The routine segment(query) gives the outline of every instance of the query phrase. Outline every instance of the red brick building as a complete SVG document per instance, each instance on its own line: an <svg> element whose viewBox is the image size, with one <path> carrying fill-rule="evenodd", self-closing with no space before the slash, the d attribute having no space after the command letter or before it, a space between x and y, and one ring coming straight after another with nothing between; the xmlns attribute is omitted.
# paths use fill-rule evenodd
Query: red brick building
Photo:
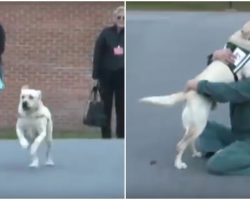
<svg viewBox="0 0 250 200"><path fill-rule="evenodd" d="M18 105L20 89L22 85L27 84L33 88L41 89L43 92L43 101L52 111L54 122L54 126L56 130L66 130L75 131L84 130L82 123L83 104L88 97L88 91L91 86L92 56L95 39L104 26L112 24L112 12L114 8L123 4L123 2L0 2L0 21L4 27L6 32L6 48L3 57L5 71L6 89L0 93L0 129L7 129L15 127L17 109Z"/></svg>

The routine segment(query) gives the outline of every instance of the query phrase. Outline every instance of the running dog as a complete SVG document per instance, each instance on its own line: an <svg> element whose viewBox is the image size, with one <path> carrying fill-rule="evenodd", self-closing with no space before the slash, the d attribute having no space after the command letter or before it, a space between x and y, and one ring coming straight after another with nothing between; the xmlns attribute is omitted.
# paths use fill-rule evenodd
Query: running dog
<svg viewBox="0 0 250 200"><path fill-rule="evenodd" d="M51 148L53 136L52 135L53 127L53 123L50 111L42 102L42 92L39 90L31 89L27 86L23 86L21 89L20 98L18 109L18 117L16 125L16 131L18 139L20 144L23 149L29 149L31 156L31 160L30 167L39 167L39 160L37 152L41 143L45 140L47 146L46 159L47 157L46 164L51 166L54 165L51 154Z"/></svg>
<svg viewBox="0 0 250 200"><path fill-rule="evenodd" d="M200 157L201 153L196 150L195 145L195 141L203 131L207 123L210 111L212 109L215 102L213 102L207 97L203 96L199 94L194 91L190 91L186 92L180 92L169 95L163 96L156 96L141 98L139 101L153 104L167 106L172 106L180 102L186 101L182 114L182 121L185 131L183 138L178 142L177 147L177 154L175 160L175 167L179 169L183 169L187 168L187 164L182 161L182 156L187 146L191 145L193 153L193 157ZM207 80L211 82L226 82L224 83L234 82L235 76L240 80L247 77L250 77L250 54L243 50L250 52L250 21L248 21L242 28L231 36L228 41L232 45L237 46L233 52L236 57L234 65L234 69L230 68L227 64L221 61L214 61L209 65L199 75L194 78L197 80Z"/></svg>

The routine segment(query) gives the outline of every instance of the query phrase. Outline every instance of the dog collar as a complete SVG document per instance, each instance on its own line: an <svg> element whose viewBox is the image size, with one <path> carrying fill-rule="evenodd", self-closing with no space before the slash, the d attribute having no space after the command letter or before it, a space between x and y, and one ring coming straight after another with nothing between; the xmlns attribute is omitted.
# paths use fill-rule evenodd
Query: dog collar
<svg viewBox="0 0 250 200"><path fill-rule="evenodd" d="M46 119L46 116L42 114L33 116L32 117L37 119L40 118L44 118L45 117ZM18 118L28 118L28 116L20 115L22 114L18 113Z"/></svg>
<svg viewBox="0 0 250 200"><path fill-rule="evenodd" d="M228 42L225 46L225 48L227 48L231 50L236 57L236 59L234 63L230 63L227 65L233 74L236 82L238 81L237 72L244 67L246 63L250 60L250 51L247 50L231 42Z"/></svg>

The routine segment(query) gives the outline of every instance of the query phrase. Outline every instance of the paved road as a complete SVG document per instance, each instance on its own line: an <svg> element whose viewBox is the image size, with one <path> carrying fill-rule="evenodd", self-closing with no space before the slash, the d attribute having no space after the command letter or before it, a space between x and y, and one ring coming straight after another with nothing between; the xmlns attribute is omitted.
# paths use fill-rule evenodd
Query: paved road
<svg viewBox="0 0 250 200"><path fill-rule="evenodd" d="M229 35L242 26L250 17L250 13L226 12L145 12L128 11L127 16L127 71L126 76L127 112L126 116L127 124L127 198L134 198L161 198L239 198L243 197L250 198L249 177L223 177L207 174L205 168L206 162L202 159L193 159L187 152L183 157L189 166L187 170L179 171L174 168L175 147L183 132L181 124L181 105L169 109L145 104L139 104L136 100L145 96L160 95L177 91L183 88L186 81L198 73L206 66L206 56L214 50L223 47ZM228 112L228 105L219 105L218 109L211 114L210 119L229 125Z"/></svg>
<svg viewBox="0 0 250 200"><path fill-rule="evenodd" d="M28 168L29 158L26 151L22 150L16 141L5 140L0 142L0 198L123 198L124 194L124 149L123 140L113 139L114 140L88 139L70 139L66 140L56 140L54 143L54 156L56 164L53 168L42 166L38 169L32 169ZM45 158L43 148L39 151L43 162Z"/></svg>

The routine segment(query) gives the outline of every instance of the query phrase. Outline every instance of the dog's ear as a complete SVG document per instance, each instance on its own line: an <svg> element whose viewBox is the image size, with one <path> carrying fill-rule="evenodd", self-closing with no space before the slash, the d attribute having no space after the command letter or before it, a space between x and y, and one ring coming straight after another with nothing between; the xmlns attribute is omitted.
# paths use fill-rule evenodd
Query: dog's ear
<svg viewBox="0 0 250 200"><path fill-rule="evenodd" d="M250 21L246 22L243 26L241 30L241 32L244 37L248 37L249 39L250 31Z"/></svg>
<svg viewBox="0 0 250 200"><path fill-rule="evenodd" d="M23 85L21 89L21 90L24 89L29 89L29 85Z"/></svg>
<svg viewBox="0 0 250 200"><path fill-rule="evenodd" d="M37 90L38 94L39 101L40 100L42 99L42 91L41 90Z"/></svg>

